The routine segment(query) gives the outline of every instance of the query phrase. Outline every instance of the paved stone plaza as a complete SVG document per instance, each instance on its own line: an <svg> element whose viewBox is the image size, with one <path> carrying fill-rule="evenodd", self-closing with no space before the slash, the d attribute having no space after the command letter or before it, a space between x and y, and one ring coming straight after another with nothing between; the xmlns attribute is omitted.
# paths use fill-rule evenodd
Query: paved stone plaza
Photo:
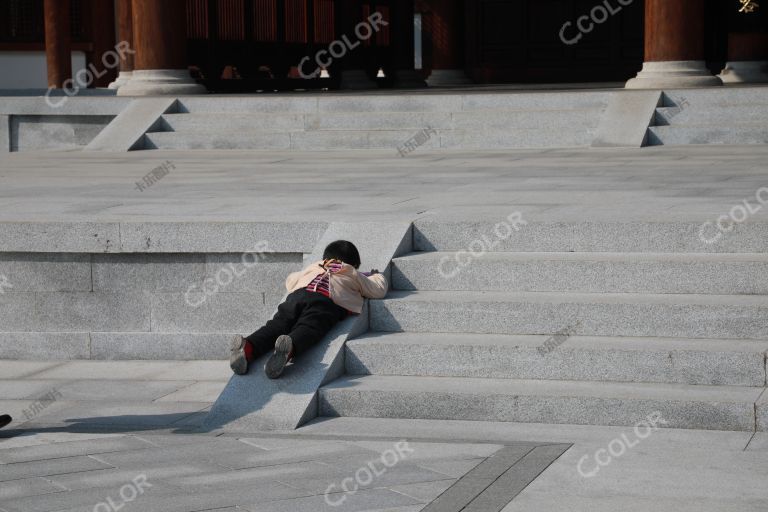
<svg viewBox="0 0 768 512"><path fill-rule="evenodd" d="M756 191L766 183L768 147L761 145L712 145L631 149L563 149L467 152L433 152L423 149L401 158L394 146L390 151L289 152L259 151L162 151L122 153L38 152L0 155L0 220L48 222L246 222L379 221L433 219L503 219L514 210L535 221L602 220L622 221L647 220L662 222L711 220L747 199L754 200ZM146 190L137 191L136 182L167 160L176 166L170 173ZM753 216L750 222L762 222L761 216Z"/></svg>
<svg viewBox="0 0 768 512"><path fill-rule="evenodd" d="M0 432L0 512L41 511L316 511L554 511L762 512L768 508L768 433L753 430L735 431L653 428L653 418L637 417L637 427L473 421L342 417L317 419L294 431L208 432L201 428L207 413L232 375L222 353L220 360L72 361L0 361L0 413L11 413L16 421ZM4 252L39 250L46 239L13 238L18 223L37 223L41 233L54 232L60 222L119 224L126 244L126 224L186 222L200 226L237 222L300 223L343 221L497 221L518 210L529 222L583 222L585 226L608 222L669 223L714 221L768 185L768 149L763 146L691 146L636 149L574 149L480 153L418 150L404 158L392 151L328 152L169 151L121 153L45 152L0 155L0 225ZM723 243L750 252L739 232L759 232L768 218L760 209ZM163 179L142 192L134 183L166 161L175 165ZM764 372L760 383L749 382L756 401L764 397ZM650 246L659 241L652 236L635 233Z"/></svg>
<svg viewBox="0 0 768 512"><path fill-rule="evenodd" d="M6 512L37 511L101 511L114 504L128 511L278 511L295 512L323 510L412 512L419 511L599 511L620 510L701 511L763 511L767 502L768 434L664 429L651 432L631 428L419 420L319 419L294 432L273 432L234 436L195 433L205 411L225 383L229 370L223 361L183 362L68 362L45 363L0 361L0 407L17 419L0 434L0 510ZM602 449L618 456L597 457L607 465L595 463L595 454ZM35 400L50 393L53 400ZM344 494L342 487L358 491Z"/></svg>

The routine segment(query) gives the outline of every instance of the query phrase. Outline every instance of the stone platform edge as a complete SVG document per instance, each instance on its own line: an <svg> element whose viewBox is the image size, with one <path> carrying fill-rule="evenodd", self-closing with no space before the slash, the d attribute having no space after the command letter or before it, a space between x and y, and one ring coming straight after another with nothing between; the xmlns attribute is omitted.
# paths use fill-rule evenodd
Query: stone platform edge
<svg viewBox="0 0 768 512"><path fill-rule="evenodd" d="M330 223L313 221L301 222L229 222L207 221L159 222L60 222L0 221L0 253L217 253L259 252L274 253L310 253Z"/></svg>

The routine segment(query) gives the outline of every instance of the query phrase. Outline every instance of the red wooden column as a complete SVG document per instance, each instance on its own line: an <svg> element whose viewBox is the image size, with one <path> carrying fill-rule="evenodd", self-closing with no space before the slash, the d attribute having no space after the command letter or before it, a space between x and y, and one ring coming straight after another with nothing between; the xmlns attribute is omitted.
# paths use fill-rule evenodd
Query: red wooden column
<svg viewBox="0 0 768 512"><path fill-rule="evenodd" d="M132 17L132 0L117 0L116 4L117 12L117 36L119 48L126 48L126 51L119 52L119 75L116 80L108 86L112 89L118 89L124 85L130 80L134 66L133 22Z"/></svg>
<svg viewBox="0 0 768 512"><path fill-rule="evenodd" d="M44 0L44 14L45 36L48 81L49 87L60 88L64 87L64 82L72 78L71 49L70 6L70 0Z"/></svg>
<svg viewBox="0 0 768 512"><path fill-rule="evenodd" d="M91 0L92 49L89 53L88 60L96 71L91 86L100 87L107 87L112 80L117 76L117 71L114 67L116 59L106 54L115 52L115 7L115 0Z"/></svg>
<svg viewBox="0 0 768 512"><path fill-rule="evenodd" d="M444 86L468 84L473 83L466 74L464 68L464 54L465 50L464 37L464 0L425 0L428 16L425 31L431 41L432 55L432 72L427 81L429 86Z"/></svg>
<svg viewBox="0 0 768 512"><path fill-rule="evenodd" d="M730 32L729 36L728 51L728 62L719 76L724 83L763 83L768 82L768 34L755 32L747 33Z"/></svg>
<svg viewBox="0 0 768 512"><path fill-rule="evenodd" d="M720 79L712 75L706 67L704 59L705 51L704 19L706 6L706 0L645 0L645 53L643 69L638 76L627 83L626 88L654 88L712 86L722 85Z"/></svg>
<svg viewBox="0 0 768 512"><path fill-rule="evenodd" d="M186 52L186 0L132 0L133 43L136 53L134 57L134 69L130 82L118 90L118 96L143 96L189 94L205 93L205 88L194 81L188 71Z"/></svg>

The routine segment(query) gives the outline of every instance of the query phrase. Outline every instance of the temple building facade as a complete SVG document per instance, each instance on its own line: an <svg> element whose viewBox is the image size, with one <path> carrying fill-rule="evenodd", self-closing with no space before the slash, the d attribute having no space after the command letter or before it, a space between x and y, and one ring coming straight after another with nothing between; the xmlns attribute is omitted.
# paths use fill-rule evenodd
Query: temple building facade
<svg viewBox="0 0 768 512"><path fill-rule="evenodd" d="M494 84L624 84L630 88L689 87L768 81L768 3L760 0L173 0L0 0L0 62L6 72L0 79L0 89L81 86L117 89L119 95L191 94L288 90L404 88Z"/></svg>

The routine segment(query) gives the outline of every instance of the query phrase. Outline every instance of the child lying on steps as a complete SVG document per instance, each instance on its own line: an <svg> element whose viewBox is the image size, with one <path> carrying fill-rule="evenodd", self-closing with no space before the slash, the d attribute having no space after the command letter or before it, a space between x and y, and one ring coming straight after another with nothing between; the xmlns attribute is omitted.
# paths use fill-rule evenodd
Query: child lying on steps
<svg viewBox="0 0 768 512"><path fill-rule="evenodd" d="M339 322L351 314L360 314L365 298L382 298L387 294L388 285L384 276L373 270L370 276L357 272L361 262L358 250L351 242L337 241L332 243L324 250L323 261L314 263L303 270L289 275L285 283L289 294L284 302L278 306L278 312L262 328L246 338L237 335L232 343L230 365L234 373L242 375L247 373L249 364L262 355L274 351L265 366L265 373L271 379L276 379L282 374L288 362L317 343Z"/></svg>

